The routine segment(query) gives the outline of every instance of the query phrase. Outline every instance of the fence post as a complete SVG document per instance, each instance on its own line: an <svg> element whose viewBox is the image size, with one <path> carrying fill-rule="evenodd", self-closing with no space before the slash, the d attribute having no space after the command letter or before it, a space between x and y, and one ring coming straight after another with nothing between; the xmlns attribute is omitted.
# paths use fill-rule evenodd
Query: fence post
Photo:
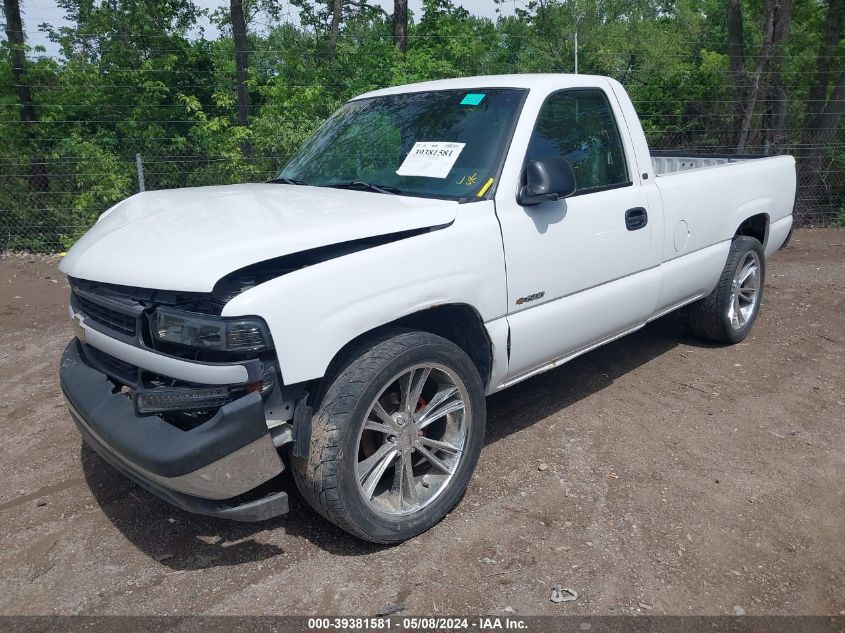
<svg viewBox="0 0 845 633"><path fill-rule="evenodd" d="M136 153L135 158L136 163L138 184L139 192L145 192L145 184L142 157L140 153Z"/></svg>

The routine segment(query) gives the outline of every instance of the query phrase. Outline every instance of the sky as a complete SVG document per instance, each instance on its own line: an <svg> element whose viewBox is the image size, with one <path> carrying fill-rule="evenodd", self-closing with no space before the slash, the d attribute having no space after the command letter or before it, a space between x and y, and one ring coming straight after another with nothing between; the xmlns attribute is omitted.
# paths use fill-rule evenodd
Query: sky
<svg viewBox="0 0 845 633"><path fill-rule="evenodd" d="M40 45L45 47L49 55L56 55L59 51L53 43L48 41L45 35L38 30L38 25L46 22L54 26L60 26L65 23L63 10L57 6L53 0L21 0L24 25L27 36L28 43L32 46ZM520 0L511 0L501 5L497 5L491 0L455 0L455 4L462 6L473 14L495 20L497 16L496 9L500 8L501 14L508 15L513 13L514 3ZM195 0L196 5L202 8L214 9L223 5L229 6L227 0ZM422 0L409 0L409 7L416 17L421 14ZM206 21L203 25L206 37L211 38L215 37L217 33L216 28ZM373 4L379 4L387 10L392 11L392 0L371 0Z"/></svg>

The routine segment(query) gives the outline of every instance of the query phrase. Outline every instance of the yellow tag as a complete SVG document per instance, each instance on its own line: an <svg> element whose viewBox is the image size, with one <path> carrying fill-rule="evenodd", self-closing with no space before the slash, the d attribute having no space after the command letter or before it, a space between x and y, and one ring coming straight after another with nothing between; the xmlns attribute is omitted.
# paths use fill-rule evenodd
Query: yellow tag
<svg viewBox="0 0 845 633"><path fill-rule="evenodd" d="M477 193L477 197L483 197L494 181L494 178L490 177L487 181L483 186Z"/></svg>

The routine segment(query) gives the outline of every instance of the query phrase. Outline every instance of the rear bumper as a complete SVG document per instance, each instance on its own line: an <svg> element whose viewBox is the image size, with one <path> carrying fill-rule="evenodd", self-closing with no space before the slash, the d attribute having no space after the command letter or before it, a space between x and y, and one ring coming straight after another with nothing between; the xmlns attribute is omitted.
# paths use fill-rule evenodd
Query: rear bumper
<svg viewBox="0 0 845 633"><path fill-rule="evenodd" d="M246 521L258 521L288 512L287 493L280 492L258 499L247 500L240 497L282 472L283 465L267 428L260 396L251 394L222 407L214 417L190 431L182 431L157 416L137 416L129 398L119 393L113 393L112 384L103 374L85 362L79 342L75 339L67 346L61 361L60 382L72 417L86 443L105 460L129 478L171 504L191 512Z"/></svg>

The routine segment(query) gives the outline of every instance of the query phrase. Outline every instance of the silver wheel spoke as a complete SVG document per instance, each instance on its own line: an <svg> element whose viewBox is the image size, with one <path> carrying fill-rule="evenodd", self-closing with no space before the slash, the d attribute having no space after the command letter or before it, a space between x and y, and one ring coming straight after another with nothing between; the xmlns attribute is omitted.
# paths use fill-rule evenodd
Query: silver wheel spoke
<svg viewBox="0 0 845 633"><path fill-rule="evenodd" d="M431 367L425 367L413 373L416 373L415 379L412 380L412 385L409 402L409 407L406 411L411 414L415 414L424 387L430 375L431 371Z"/></svg>
<svg viewBox="0 0 845 633"><path fill-rule="evenodd" d="M742 313L740 304L739 299L739 294L737 294L734 299L734 303L733 310L736 317L737 321L740 326L744 323L745 320Z"/></svg>
<svg viewBox="0 0 845 633"><path fill-rule="evenodd" d="M400 393L399 412L405 412L409 411L409 403L410 401L414 370L411 371L401 376L399 380L399 389Z"/></svg>
<svg viewBox="0 0 845 633"><path fill-rule="evenodd" d="M457 454L461 453L462 449L446 442L435 440L422 436L418 438L417 443L432 448L452 454Z"/></svg>
<svg viewBox="0 0 845 633"><path fill-rule="evenodd" d="M746 326L755 313L761 296L761 284L762 262L754 250L747 252L734 274L732 285L732 293L728 310L728 317L733 328L740 329Z"/></svg>
<svg viewBox="0 0 845 633"><path fill-rule="evenodd" d="M439 390L426 405L423 409L419 411L417 415L418 419L422 419L425 416L432 410L457 393L457 387L450 386Z"/></svg>
<svg viewBox="0 0 845 633"><path fill-rule="evenodd" d="M740 285L742 287L756 290L759 286L759 278L757 270L755 269L754 273L750 276L741 282Z"/></svg>
<svg viewBox="0 0 845 633"><path fill-rule="evenodd" d="M424 446L420 445L417 445L417 449L423 457L427 460L434 466L446 474L452 474L452 468L445 462L436 456Z"/></svg>
<svg viewBox="0 0 845 633"><path fill-rule="evenodd" d="M752 275L756 275L756 264L752 261L745 266L742 271L738 277L738 281L740 286L744 286L746 282Z"/></svg>
<svg viewBox="0 0 845 633"><path fill-rule="evenodd" d="M400 510L409 509L413 509L419 505L419 500L415 482L413 476L413 465L410 452L404 452L400 458L399 464L395 470L394 485L392 492L398 496L398 505Z"/></svg>
<svg viewBox="0 0 845 633"><path fill-rule="evenodd" d="M366 504L380 514L403 516L422 511L450 486L463 457L463 451L472 426L472 411L465 405L469 400L468 390L456 372L440 363L429 361L408 368L393 375L374 399L360 427L357 446L357 487Z"/></svg>
<svg viewBox="0 0 845 633"><path fill-rule="evenodd" d="M400 410L413 415L416 410L422 391L431 371L431 367L422 367L424 368L413 369L400 378Z"/></svg>
<svg viewBox="0 0 845 633"><path fill-rule="evenodd" d="M371 499L377 485L383 476L385 471L397 456L397 451L393 443L385 442L375 453L363 461L358 463L358 477L367 499Z"/></svg>
<svg viewBox="0 0 845 633"><path fill-rule="evenodd" d="M374 431L385 434L390 434L394 433L393 428L379 422L371 420L367 420L364 425L364 429Z"/></svg>
<svg viewBox="0 0 845 633"><path fill-rule="evenodd" d="M463 402L459 399L451 404L448 400L458 393L457 387L451 386L442 389L435 394L430 401L417 415L417 421L422 429L426 425L452 411L441 412L444 407L447 408L456 404L460 404L459 408L463 408Z"/></svg>
<svg viewBox="0 0 845 633"><path fill-rule="evenodd" d="M741 288L739 291L740 298L752 304L756 295L756 288Z"/></svg>
<svg viewBox="0 0 845 633"><path fill-rule="evenodd" d="M418 423L419 428L421 429L425 428L434 422L451 413L462 410L465 407L463 401L459 400L455 400L441 405L441 406L421 416Z"/></svg>
<svg viewBox="0 0 845 633"><path fill-rule="evenodd" d="M385 425L392 426L394 425L394 421L391 415L387 413L380 403L376 401L372 409L372 413L374 413Z"/></svg>

